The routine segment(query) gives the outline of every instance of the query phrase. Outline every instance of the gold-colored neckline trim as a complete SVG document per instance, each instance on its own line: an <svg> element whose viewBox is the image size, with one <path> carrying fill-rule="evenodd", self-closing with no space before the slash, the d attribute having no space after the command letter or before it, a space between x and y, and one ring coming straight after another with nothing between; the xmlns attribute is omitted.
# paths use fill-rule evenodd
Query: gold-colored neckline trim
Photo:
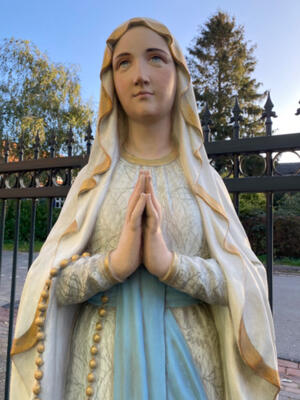
<svg viewBox="0 0 300 400"><path fill-rule="evenodd" d="M129 153L123 148L121 148L121 157L127 161L134 164L149 166L158 166L162 165L167 164L175 160L178 156L178 152L175 148L168 154L167 155L157 159L146 159L137 157Z"/></svg>

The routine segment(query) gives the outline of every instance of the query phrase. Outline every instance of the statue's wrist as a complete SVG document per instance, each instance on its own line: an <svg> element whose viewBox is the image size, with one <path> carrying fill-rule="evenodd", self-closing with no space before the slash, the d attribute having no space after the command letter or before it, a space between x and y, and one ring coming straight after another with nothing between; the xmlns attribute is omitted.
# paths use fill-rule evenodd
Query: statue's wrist
<svg viewBox="0 0 300 400"><path fill-rule="evenodd" d="M109 275L111 279L115 281L114 283L119 283L123 282L126 278L121 277L115 270L112 265L111 258L112 258L112 254L115 250L107 253L105 260L105 267L108 277Z"/></svg>

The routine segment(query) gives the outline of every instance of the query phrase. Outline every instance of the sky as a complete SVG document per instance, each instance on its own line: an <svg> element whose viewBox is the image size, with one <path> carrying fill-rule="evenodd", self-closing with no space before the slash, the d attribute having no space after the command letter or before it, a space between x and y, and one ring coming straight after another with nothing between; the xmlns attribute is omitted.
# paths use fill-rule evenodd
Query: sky
<svg viewBox="0 0 300 400"><path fill-rule="evenodd" d="M237 25L244 25L245 38L251 45L256 44L255 55L257 64L253 77L262 84L260 91L269 90L278 118L273 119L273 126L276 134L293 133L300 132L300 116L295 116L295 112L300 106L300 53L299 49L300 27L300 0L253 0L249 1L233 0L155 0L151 1L133 0L116 0L112 1L90 0L53 0L49 1L33 0L0 0L0 39L12 37L33 41L42 52L46 52L51 61L58 62L68 65L74 64L78 66L82 89L82 95L85 100L90 100L96 109L99 99L100 82L99 75L106 39L118 25L132 17L144 16L156 19L166 25L176 38L185 54L187 54L187 48L203 24L220 9L235 17ZM290 161L300 161L292 156Z"/></svg>

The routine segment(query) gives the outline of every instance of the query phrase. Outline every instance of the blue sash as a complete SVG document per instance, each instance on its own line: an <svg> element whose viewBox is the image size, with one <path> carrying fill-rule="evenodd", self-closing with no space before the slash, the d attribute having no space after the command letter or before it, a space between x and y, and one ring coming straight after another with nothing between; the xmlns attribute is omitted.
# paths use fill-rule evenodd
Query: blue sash
<svg viewBox="0 0 300 400"><path fill-rule="evenodd" d="M116 307L116 321L114 363L114 400L207 400L201 379L194 365L189 349L173 315L170 309L172 307L181 307L199 303L199 301L184 293L165 285L152 275L141 265L134 274L129 277L124 283L115 286L105 293L109 298L107 307ZM96 306L101 304L101 297L104 293L100 293L87 300Z"/></svg>

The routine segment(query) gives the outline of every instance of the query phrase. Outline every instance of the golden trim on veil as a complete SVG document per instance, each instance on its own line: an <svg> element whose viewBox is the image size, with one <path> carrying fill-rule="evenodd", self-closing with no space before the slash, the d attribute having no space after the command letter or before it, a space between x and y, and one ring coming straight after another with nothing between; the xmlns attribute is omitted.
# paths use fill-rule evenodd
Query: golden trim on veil
<svg viewBox="0 0 300 400"><path fill-rule="evenodd" d="M280 380L278 372L266 364L261 356L251 342L248 336L244 323L243 318L240 324L239 345L241 353L244 359L251 368L260 376L279 388L280 388Z"/></svg>

